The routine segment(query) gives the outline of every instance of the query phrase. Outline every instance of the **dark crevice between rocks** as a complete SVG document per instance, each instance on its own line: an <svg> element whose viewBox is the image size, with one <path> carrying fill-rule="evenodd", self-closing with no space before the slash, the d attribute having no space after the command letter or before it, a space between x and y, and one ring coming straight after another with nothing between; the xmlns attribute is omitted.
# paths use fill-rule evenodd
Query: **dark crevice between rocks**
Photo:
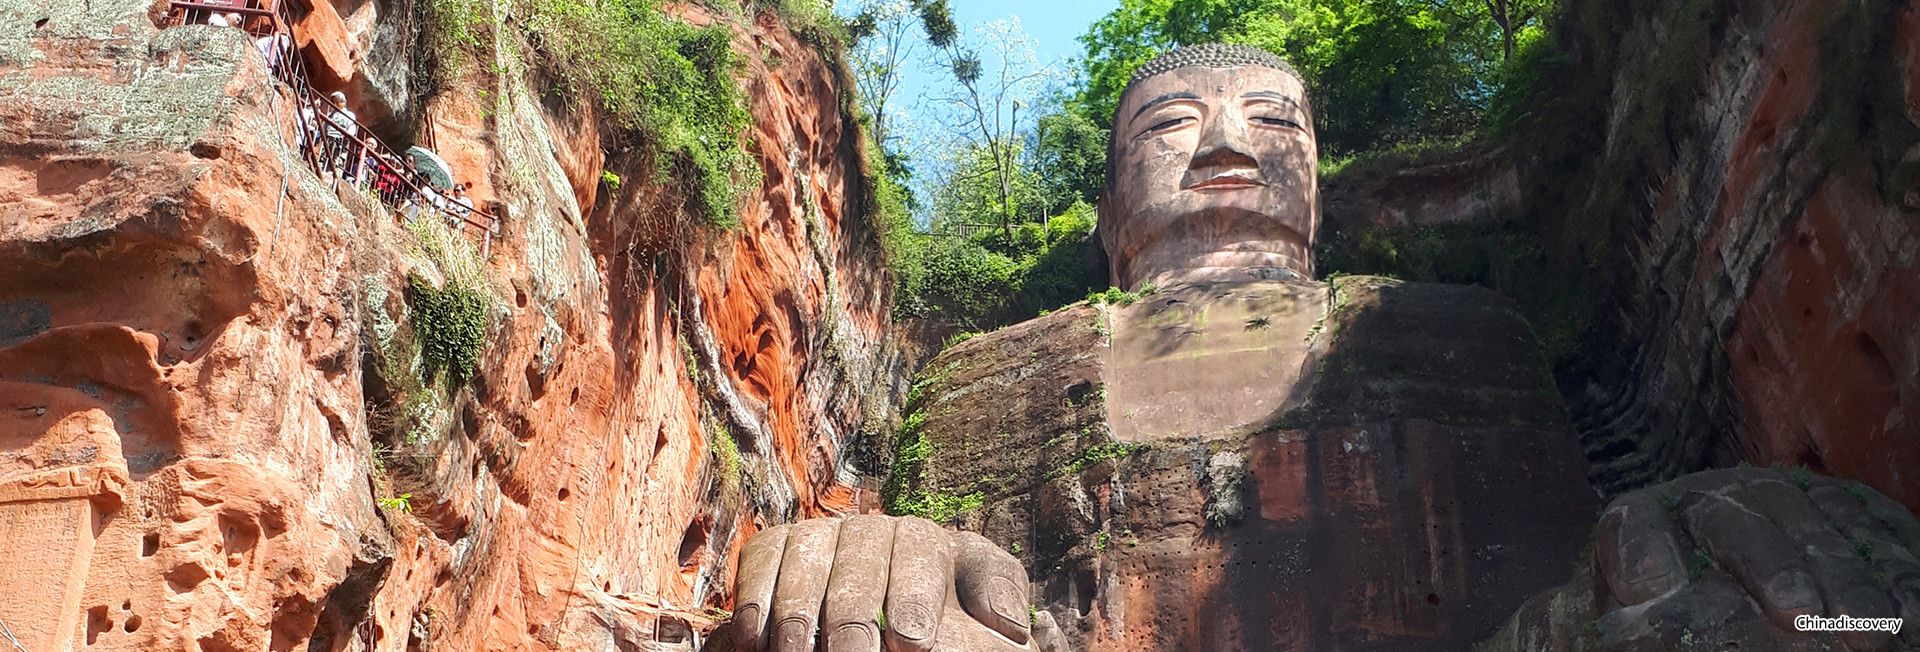
<svg viewBox="0 0 1920 652"><path fill-rule="evenodd" d="M393 562L392 543L382 532L379 538L364 537L341 582L327 595L307 647L308 652L332 652L347 649L362 628L370 626L372 601L375 593L386 578Z"/></svg>

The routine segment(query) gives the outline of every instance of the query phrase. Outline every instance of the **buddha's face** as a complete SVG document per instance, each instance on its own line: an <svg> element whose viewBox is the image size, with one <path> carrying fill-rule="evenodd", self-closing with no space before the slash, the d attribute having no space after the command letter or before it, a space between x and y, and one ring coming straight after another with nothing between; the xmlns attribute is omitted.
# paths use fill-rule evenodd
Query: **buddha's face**
<svg viewBox="0 0 1920 652"><path fill-rule="evenodd" d="M1114 282L1122 287L1251 270L1287 269L1306 278L1312 275L1312 247L1319 219L1316 179L1316 141L1302 81L1288 72L1264 66L1249 65L1224 68L1182 67L1137 82L1122 96L1113 131L1112 166L1099 206L1102 240L1112 262Z"/></svg>

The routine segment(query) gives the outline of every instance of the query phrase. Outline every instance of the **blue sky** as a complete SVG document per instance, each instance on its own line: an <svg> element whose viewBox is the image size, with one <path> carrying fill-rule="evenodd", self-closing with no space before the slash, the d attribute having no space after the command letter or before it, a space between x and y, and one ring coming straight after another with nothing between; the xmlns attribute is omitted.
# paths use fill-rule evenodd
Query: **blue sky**
<svg viewBox="0 0 1920 652"><path fill-rule="evenodd" d="M985 68L992 71L1000 64L994 48L986 37L992 23L1017 23L1018 31L1026 36L1025 48L1031 50L1032 62L1017 67L1044 68L1049 72L1046 82L1034 85L1029 94L1036 101L1042 93L1064 86L1070 78L1074 60L1084 55L1078 39L1093 22L1119 6L1119 0L949 0L950 8L962 34L963 42L980 53ZM939 165L929 157L947 149L943 146L955 137L942 117L953 114L950 108L939 101L939 96L956 87L949 74L930 60L931 52L916 21L911 32L918 45L902 76L901 84L888 104L889 122L906 142L895 144L917 161L916 167ZM837 3L843 13L857 11L864 2L843 0ZM1030 126L1031 112L1019 115L1022 126ZM920 183L938 182L933 178L921 177Z"/></svg>
<svg viewBox="0 0 1920 652"><path fill-rule="evenodd" d="M1078 39L1093 22L1119 6L1119 0L948 0L956 21L965 29L995 19L1017 17L1027 34L1033 39L1036 53L1042 62L1080 56L1082 52Z"/></svg>
<svg viewBox="0 0 1920 652"><path fill-rule="evenodd" d="M1051 67L1062 84L1070 73L1071 60L1083 56L1084 52L1078 39L1093 22L1119 6L1119 0L949 0L953 15L969 44L984 50L984 44L977 43L976 30L989 22L1014 18L1030 40L1035 59L1038 64ZM953 83L945 72L921 62L904 77L899 95L910 105L927 92L939 93ZM927 51L923 47L919 54L924 57Z"/></svg>

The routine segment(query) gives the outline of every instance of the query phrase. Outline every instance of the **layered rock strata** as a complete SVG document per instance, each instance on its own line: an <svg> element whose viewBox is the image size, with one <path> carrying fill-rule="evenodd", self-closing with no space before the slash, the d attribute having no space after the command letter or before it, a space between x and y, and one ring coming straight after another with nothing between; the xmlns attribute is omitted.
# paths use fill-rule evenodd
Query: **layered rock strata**
<svg viewBox="0 0 1920 652"><path fill-rule="evenodd" d="M1585 263L1599 296L1584 368L1566 389L1580 428L1597 462L1596 478L1616 490L1662 480L1705 466L1736 463L1795 466L1860 480L1914 508L1920 505L1920 368L1920 302L1915 301L1919 162L1911 149L1920 142L1920 3L1762 3L1707 2L1671 6L1587 2L1572 7L1561 32L1570 58L1567 82L1590 107L1549 120L1600 135L1522 175L1524 187L1553 187L1551 206L1538 207L1553 251ZM1540 143L1556 139L1523 130L1520 138Z"/></svg>
<svg viewBox="0 0 1920 652"><path fill-rule="evenodd" d="M34 598L0 600L0 620L27 649L473 649L688 648L724 595L737 542L764 524L846 511L861 500L847 448L862 430L887 421L903 359L889 328L885 274L865 214L858 129L843 116L838 68L772 18L731 19L767 181L743 199L740 227L723 231L680 216L676 189L649 184L646 163L607 155L595 114L546 105L501 25L492 66L470 65L446 93L419 100L441 128L438 142L497 199L505 222L484 269L485 341L471 383L398 405L390 381L419 371L417 358L382 367L396 334L421 329L411 278L435 286L456 275L435 244L378 205L315 176L294 153L288 93L272 84L259 53L239 30L201 26L159 29L147 3L37 0L0 7L0 398L7 413L0 439L0 595ZM636 179L616 193L599 181L602 168Z"/></svg>

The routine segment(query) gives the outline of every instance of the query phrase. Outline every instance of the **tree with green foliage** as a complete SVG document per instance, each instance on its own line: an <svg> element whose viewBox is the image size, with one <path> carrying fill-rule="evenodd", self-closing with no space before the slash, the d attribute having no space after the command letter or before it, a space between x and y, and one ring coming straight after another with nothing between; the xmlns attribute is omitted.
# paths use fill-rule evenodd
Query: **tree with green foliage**
<svg viewBox="0 0 1920 652"><path fill-rule="evenodd" d="M918 42L912 35L914 20L913 6L905 0L867 0L860 5L847 27L853 41L849 49L849 62L862 103L872 121L871 138L891 155L893 134L888 131L889 104L900 85L905 65L918 48Z"/></svg>
<svg viewBox="0 0 1920 652"><path fill-rule="evenodd" d="M1066 105L1064 100L1056 100L1051 103L1055 108L1037 119L1034 137L1032 172L1039 187L1041 207L1044 215L1057 215L1067 210L1077 202L1094 203L1097 199L1098 189L1103 182L1108 130Z"/></svg>
<svg viewBox="0 0 1920 652"><path fill-rule="evenodd" d="M1014 185L1019 166L1020 112L1032 108L1034 91L1047 72L1035 63L1030 42L1016 20L995 21L979 27L976 38L991 47L991 60L983 59L980 49L962 40L958 25L953 22L946 0L917 0L916 9L938 65L950 74L956 90L937 99L950 109L950 131L963 137L971 147L986 151L998 194L996 222L1005 235L1011 239L1014 226L1021 221Z"/></svg>
<svg viewBox="0 0 1920 652"><path fill-rule="evenodd" d="M1486 18L1498 29L1502 47L1501 61L1505 63L1513 58L1522 36L1539 23L1553 7L1553 0L1481 0L1478 4L1467 8L1475 11L1484 9ZM1458 3L1436 2L1436 8L1447 11L1459 11Z"/></svg>
<svg viewBox="0 0 1920 652"><path fill-rule="evenodd" d="M1023 156L1025 143L1015 141L980 144L964 140L953 144L954 150L948 153L937 187L932 189L930 226L934 231L970 234L992 229L1003 240L1009 239L1020 224L1031 220L1021 216L1037 216L1045 207L1040 180ZM1005 159L1012 159L1012 165L1005 164Z"/></svg>

